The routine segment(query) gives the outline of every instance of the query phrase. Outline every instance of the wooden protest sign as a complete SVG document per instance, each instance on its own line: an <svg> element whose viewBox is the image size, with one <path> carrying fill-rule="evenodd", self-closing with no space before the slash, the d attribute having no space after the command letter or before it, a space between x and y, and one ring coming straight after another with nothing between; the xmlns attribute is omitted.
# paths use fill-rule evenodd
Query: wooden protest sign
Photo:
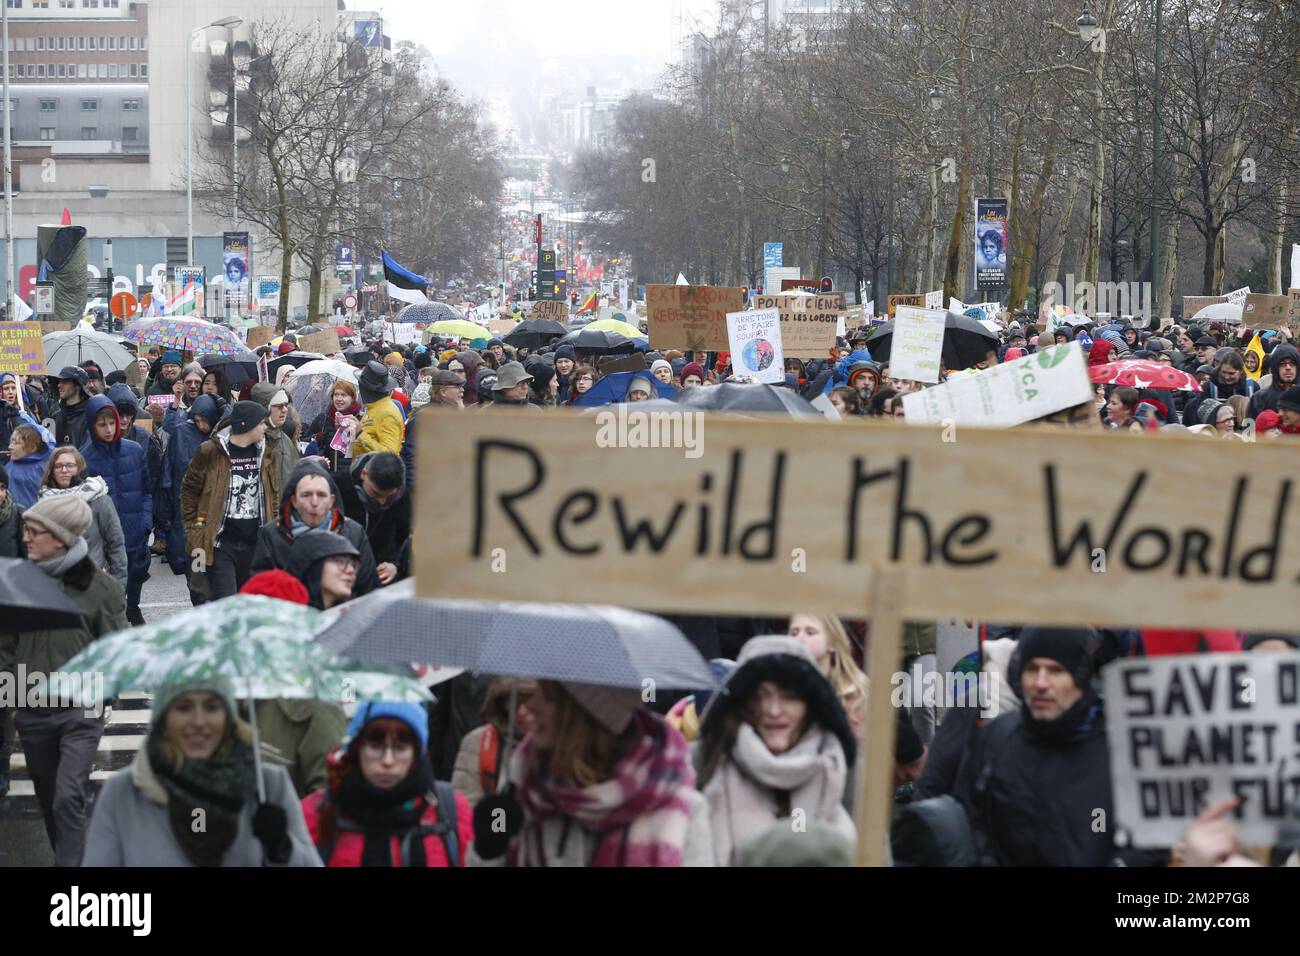
<svg viewBox="0 0 1300 956"><path fill-rule="evenodd" d="M276 329L271 326L254 326L247 330L246 346L251 350L263 345L269 344L276 336Z"/></svg>
<svg viewBox="0 0 1300 956"><path fill-rule="evenodd" d="M529 314L528 319L550 319L565 324L569 318L569 307L567 303L557 300L539 300L534 302Z"/></svg>
<svg viewBox="0 0 1300 956"><path fill-rule="evenodd" d="M1190 321L1199 311L1211 305L1227 303L1228 299L1224 296L1184 296L1183 301L1183 318L1184 322Z"/></svg>
<svg viewBox="0 0 1300 956"><path fill-rule="evenodd" d="M1242 324L1244 328L1263 329L1277 329L1286 325L1291 303L1289 296L1283 295L1272 295L1257 293L1249 293L1246 297L1242 312Z"/></svg>
<svg viewBox="0 0 1300 956"><path fill-rule="evenodd" d="M337 332L332 330L298 336L297 342L299 351L317 353L328 356L338 352L341 348Z"/></svg>
<svg viewBox="0 0 1300 956"><path fill-rule="evenodd" d="M1293 333L1300 324L1300 288L1291 288L1288 292L1288 297L1289 303L1287 321Z"/></svg>
<svg viewBox="0 0 1300 956"><path fill-rule="evenodd" d="M651 346L656 349L678 349L696 351L723 351L729 347L725 314L742 310L745 290L741 288L679 285L648 285L646 289L648 316L648 333Z"/></svg>
<svg viewBox="0 0 1300 956"><path fill-rule="evenodd" d="M786 357L819 358L826 356L835 345L836 335L845 312L843 294L793 293L755 296L752 303L755 310L777 309L779 313L783 352Z"/></svg>
<svg viewBox="0 0 1300 956"><path fill-rule="evenodd" d="M897 305L901 305L925 308L926 294L899 294L897 295L889 295L887 298L887 311L888 315L891 319L895 317Z"/></svg>
<svg viewBox="0 0 1300 956"><path fill-rule="evenodd" d="M905 619L978 618L1057 624L1294 630L1295 582L1300 572L1300 496L1294 495L1294 450L1274 443L1240 444L1165 435L1096 434L1041 428L1014 431L961 428L959 441L943 442L936 428L865 424L848 443L840 426L820 421L749 420L663 411L648 419L605 412L583 417L513 415L434 417L421 427L421 513L438 518L440 548L416 556L420 596L581 602L597 595L636 609L777 616L805 606L860 616L870 596L867 571L895 564L908 575L901 611ZM1222 480L1199 488L1196 510L1158 490L1211 473ZM1005 602L1006 574L1021 582L1016 603ZM990 482L1015 461L1017 482ZM509 574L494 573L493 556L502 548ZM446 511L439 502L464 501L467 507Z"/></svg>
<svg viewBox="0 0 1300 956"><path fill-rule="evenodd" d="M1300 703L1297 680L1300 675L1300 654L1260 652L1118 659L1104 670L1106 720L1116 824L1126 829L1136 847L1172 847L1202 811L1227 798L1237 796L1242 801L1231 817L1243 846L1266 846L1276 844L1280 828L1291 819L1297 787L1296 748L1300 741Z"/></svg>
<svg viewBox="0 0 1300 956"><path fill-rule="evenodd" d="M2 322L0 326L0 373L9 373L27 375L42 375L47 374L40 322Z"/></svg>

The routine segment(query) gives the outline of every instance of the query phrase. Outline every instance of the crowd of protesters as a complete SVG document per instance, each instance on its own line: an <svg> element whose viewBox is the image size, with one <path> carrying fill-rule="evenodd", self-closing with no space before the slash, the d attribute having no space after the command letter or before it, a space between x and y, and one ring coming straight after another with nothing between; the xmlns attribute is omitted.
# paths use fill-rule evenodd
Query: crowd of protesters
<svg viewBox="0 0 1300 956"><path fill-rule="evenodd" d="M718 674L717 690L645 706L634 690L464 674L439 687L437 704L361 703L350 718L328 702L241 702L222 680L199 681L155 695L147 744L128 769L107 781L88 822L87 781L104 724L70 707L0 713L0 796L9 788L8 764L16 727L57 861L60 865L328 865L332 866L848 864L853 855L855 778L870 686L862 665L867 628L812 610L780 622L714 618L675 620ZM427 415L580 409L604 402L641 402L735 380L727 353L585 351L566 344L518 349L486 333L481 341L432 338L426 345L357 344L337 355L354 369L334 382L326 409L304 422L285 386L293 365L232 387L222 367L170 349L145 350L131 368L106 374L92 363L42 378L0 377L0 428L10 456L0 475L0 554L32 561L85 611L81 625L0 636L0 670L54 671L96 637L142 621L141 592L155 554L185 583L195 606L241 593L266 594L326 611L410 577L418 426ZM896 721L894 862L915 864L1062 865L1213 863L1242 851L1208 822L1163 854L1127 854L1108 829L1090 829L1088 810L1110 807L1110 782L1097 671L1108 658L1142 651L1143 633L1009 628L988 636L984 667L997 669L1013 690L999 718L919 706ZM1300 434L1299 354L1285 333L1178 324L1155 330L1107 319L1042 331L1029 318L1006 322L977 369L1074 341L1093 367L1133 357L1194 375L1201 390L1098 385L1093 408L1066 416L1083 427L1135 430L1170 428L1239 440ZM903 397L926 386L890 377L889 364L872 359L868 328L854 330L823 359L786 361L784 386L810 400L823 396L846 423L860 417L904 418ZM936 668L936 623L913 622L905 630L905 668L919 677ZM286 760L265 772L265 798L255 799L248 720L255 709L263 740ZM1237 635L1235 647L1295 650L1292 636ZM186 824L196 808L209 815L202 835ZM276 349L279 359L297 353L292 335Z"/></svg>

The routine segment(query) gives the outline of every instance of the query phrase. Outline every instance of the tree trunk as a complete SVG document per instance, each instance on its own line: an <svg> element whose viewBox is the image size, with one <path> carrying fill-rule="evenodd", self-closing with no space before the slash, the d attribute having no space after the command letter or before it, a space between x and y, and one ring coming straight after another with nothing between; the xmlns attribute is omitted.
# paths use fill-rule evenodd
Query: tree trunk
<svg viewBox="0 0 1300 956"><path fill-rule="evenodd" d="M1285 247L1285 227L1289 195L1289 178L1284 175L1278 179L1278 197L1274 209L1268 246L1268 278L1270 294L1278 295L1286 293L1288 288L1283 282L1283 259ZM1287 128L1281 152L1282 155L1290 155L1295 139L1295 127Z"/></svg>
<svg viewBox="0 0 1300 956"><path fill-rule="evenodd" d="M321 317L320 304L322 281L322 270L318 260L309 263L308 317L313 322Z"/></svg>
<svg viewBox="0 0 1300 956"><path fill-rule="evenodd" d="M924 286L927 291L933 289L935 282L935 269L938 240L939 192L939 166L931 162L929 178L929 202L926 227L925 281Z"/></svg>
<svg viewBox="0 0 1300 956"><path fill-rule="evenodd" d="M292 275L293 244L291 240L284 170L276 150L276 143L272 141L265 147L274 180L277 199L278 237L281 248L281 287L278 309L277 331L281 335L286 334L289 305L289 298Z"/></svg>
<svg viewBox="0 0 1300 956"><path fill-rule="evenodd" d="M971 150L969 134L963 129L959 164L958 195L945 257L944 301L966 291L961 286L964 271L962 267L962 246L965 235L965 216L971 204L971 180L970 171Z"/></svg>
<svg viewBox="0 0 1300 956"><path fill-rule="evenodd" d="M1060 271L1063 255L1068 239L1077 199L1082 183L1082 179L1077 170L1072 169L1067 162L1066 170L1068 183L1066 201L1056 228L1056 241L1043 272L1043 276L1048 283L1061 281ZM1072 303L1057 302L1061 304L1072 305Z"/></svg>
<svg viewBox="0 0 1300 956"><path fill-rule="evenodd" d="M1217 295L1222 293L1221 276L1216 271L1220 229L1211 222L1206 225L1203 248L1204 254L1203 264L1202 295Z"/></svg>
<svg viewBox="0 0 1300 956"><path fill-rule="evenodd" d="M1016 217L1024 226L1015 230L1016 240L1008 307L1012 309L1026 307L1032 260L1027 253L1038 246L1042 218L1041 214L1043 201L1054 171L1055 155L1055 140L1049 138L1043 157L1043 163L1027 211Z"/></svg>

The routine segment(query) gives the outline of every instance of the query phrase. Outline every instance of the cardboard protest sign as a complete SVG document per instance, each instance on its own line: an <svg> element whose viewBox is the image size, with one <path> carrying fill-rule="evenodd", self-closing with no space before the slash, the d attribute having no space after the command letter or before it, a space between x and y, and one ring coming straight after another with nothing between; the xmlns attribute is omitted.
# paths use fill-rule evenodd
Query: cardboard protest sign
<svg viewBox="0 0 1300 956"><path fill-rule="evenodd" d="M783 350L786 356L802 358L820 358L826 356L835 343L835 339L846 310L842 294L817 294L801 292L792 292L783 294L754 296L753 302L754 310L777 309L780 315Z"/></svg>
<svg viewBox="0 0 1300 956"><path fill-rule="evenodd" d="M300 335L297 339L298 351L316 353L328 356L338 352L341 348L337 332L332 329L307 335Z"/></svg>
<svg viewBox="0 0 1300 956"><path fill-rule="evenodd" d="M651 346L656 349L677 349L699 351L719 351L727 349L726 313L742 311L745 290L741 288L680 285L647 285L646 290L649 338Z"/></svg>
<svg viewBox="0 0 1300 956"><path fill-rule="evenodd" d="M48 335L57 332L71 331L76 323L64 321L40 321L40 326L42 335Z"/></svg>
<svg viewBox="0 0 1300 956"><path fill-rule="evenodd" d="M918 309L909 305L897 308L892 343L889 356L891 378L937 384L940 379L946 312L935 309Z"/></svg>
<svg viewBox="0 0 1300 956"><path fill-rule="evenodd" d="M47 373L42 336L41 322L2 322L0 326L0 373L8 373L28 375L42 375Z"/></svg>
<svg viewBox="0 0 1300 956"><path fill-rule="evenodd" d="M1176 844L1201 811L1229 797L1239 797L1241 805L1229 816L1245 846L1268 846L1277 842L1280 827L1291 819L1300 784L1300 654L1253 652L1119 659L1104 669L1105 705L1116 823L1127 830L1136 846L1166 847Z"/></svg>
<svg viewBox="0 0 1300 956"><path fill-rule="evenodd" d="M269 344L276 336L276 329L271 326L255 326L248 329L247 335L246 344L249 349L255 349L259 346Z"/></svg>
<svg viewBox="0 0 1300 956"><path fill-rule="evenodd" d="M637 352L630 355L602 359L598 361L597 368L601 375L606 375L618 372L626 372L647 371L649 368L642 353Z"/></svg>
<svg viewBox="0 0 1300 956"><path fill-rule="evenodd" d="M1089 401L1093 393L1087 370L1085 353L1075 345L1067 343L1031 354L978 373L953 376L942 385L903 396L905 419L909 425L948 423L994 427L1011 427ZM897 363L891 351L891 375L898 377Z"/></svg>
<svg viewBox="0 0 1300 956"><path fill-rule="evenodd" d="M419 343L421 330L417 329L415 325L411 323L401 323L394 326L394 343L399 345Z"/></svg>
<svg viewBox="0 0 1300 956"><path fill-rule="evenodd" d="M532 306L528 318L533 319L549 319L565 324L569 318L569 308L566 302L555 300L537 300Z"/></svg>
<svg viewBox="0 0 1300 956"><path fill-rule="evenodd" d="M732 365L734 374L770 384L784 383L785 377L780 313L775 307L731 313L726 316Z"/></svg>
<svg viewBox="0 0 1300 956"><path fill-rule="evenodd" d="M1288 297L1289 303L1287 321L1293 331L1300 325L1300 288L1291 288L1288 292Z"/></svg>
<svg viewBox="0 0 1300 956"><path fill-rule="evenodd" d="M1183 318L1185 322L1191 320L1199 312L1210 305L1227 303L1228 299L1224 296L1184 296L1183 301Z"/></svg>
<svg viewBox="0 0 1300 956"><path fill-rule="evenodd" d="M925 300L924 307L928 309L943 309L943 290L937 290L925 294Z"/></svg>
<svg viewBox="0 0 1300 956"><path fill-rule="evenodd" d="M1226 294L1223 298L1228 302L1237 305L1243 305L1247 297L1251 292L1250 287L1245 287Z"/></svg>
<svg viewBox="0 0 1300 956"><path fill-rule="evenodd" d="M1014 431L959 427L957 441L941 441L937 429L861 423L849 442L841 424L770 417L760 421L665 410L631 417L620 428L617 416L430 416L422 426L417 534L437 524L439 548L416 550L419 596L495 600L591 601L594 594L628 607L688 613L780 615L805 606L861 616L873 598L874 573L892 567L905 577L898 602L904 619L960 618L1100 625L1295 630L1295 582L1300 572L1300 496L1294 495L1294 450L1275 443L1241 444L1159 434L1139 436L1038 428ZM1164 490L1213 474L1218 481L1198 484L1196 509ZM1017 601L1006 601L1007 574L1018 580ZM1096 573L1098 547L1107 573Z"/></svg>
<svg viewBox="0 0 1300 956"><path fill-rule="evenodd" d="M956 298L950 297L948 304L948 311L960 314L964 313L967 308L967 305Z"/></svg>
<svg viewBox="0 0 1300 956"><path fill-rule="evenodd" d="M175 402L176 396L170 392L165 394L158 394L150 395L145 398L146 405L154 405L164 409L170 408Z"/></svg>
<svg viewBox="0 0 1300 956"><path fill-rule="evenodd" d="M891 319L895 316L897 306L904 305L926 308L926 294L899 294L887 296L887 314Z"/></svg>
<svg viewBox="0 0 1300 956"><path fill-rule="evenodd" d="M1244 328L1265 329L1276 329L1286 325L1290 307L1290 297L1285 295L1272 295L1251 293L1246 296L1242 313L1242 323Z"/></svg>

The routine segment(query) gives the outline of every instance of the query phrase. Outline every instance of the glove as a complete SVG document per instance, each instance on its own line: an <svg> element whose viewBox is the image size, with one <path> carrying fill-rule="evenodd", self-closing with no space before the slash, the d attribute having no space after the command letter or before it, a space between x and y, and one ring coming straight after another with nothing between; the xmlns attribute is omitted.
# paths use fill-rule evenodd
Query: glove
<svg viewBox="0 0 1300 956"><path fill-rule="evenodd" d="M255 837L261 842L267 861L277 864L286 864L290 858L292 847L288 834L288 819L286 811L279 805L264 803L258 806L253 818L253 830Z"/></svg>
<svg viewBox="0 0 1300 956"><path fill-rule="evenodd" d="M514 788L512 784L504 793L486 795L474 808L473 819L475 837L474 848L479 857L485 860L494 860L506 852L510 838L522 829L523 819L522 810L514 795Z"/></svg>

